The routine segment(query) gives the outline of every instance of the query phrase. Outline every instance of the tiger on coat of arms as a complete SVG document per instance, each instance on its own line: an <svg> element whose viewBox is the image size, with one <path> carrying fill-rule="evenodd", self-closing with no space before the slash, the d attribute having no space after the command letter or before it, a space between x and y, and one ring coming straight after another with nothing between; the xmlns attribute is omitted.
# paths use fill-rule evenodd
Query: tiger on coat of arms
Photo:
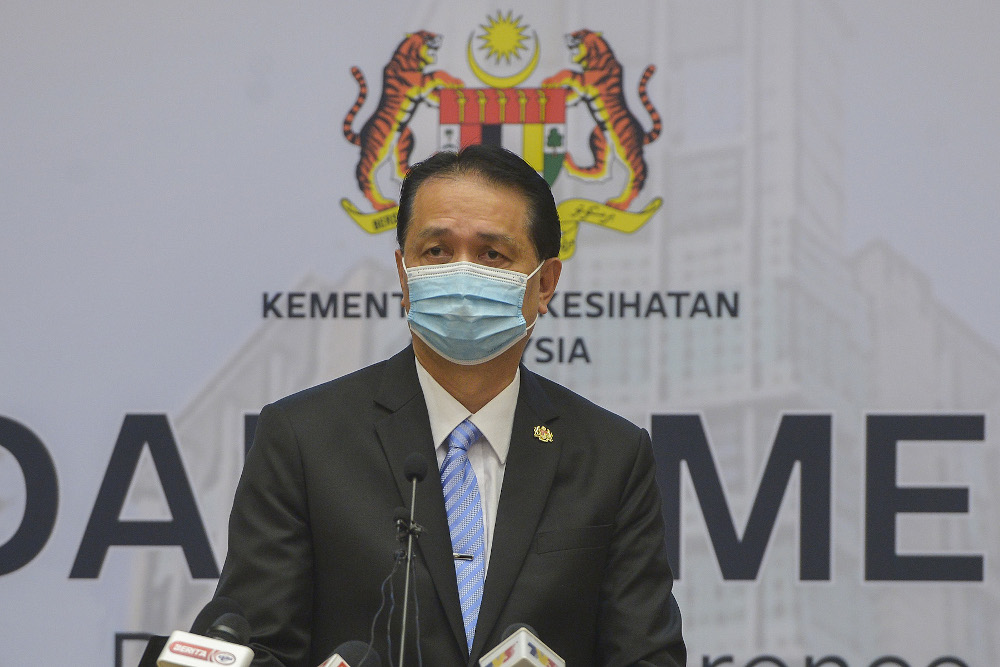
<svg viewBox="0 0 1000 667"><path fill-rule="evenodd" d="M388 64L384 67L381 97L377 108L358 134L353 131L353 123L368 94L368 86L359 67L352 67L351 71L359 86L359 92L356 102L348 112L343 123L343 132L347 140L361 149L356 175L359 188L377 211L393 208L396 202L382 195L376 182L376 171L393 152L395 173L401 180L409 168L409 160L414 144L414 138L408 124L421 102L438 103L437 88L462 88L463 81L442 71L424 72L425 67L434 63L442 40L440 35L422 30L407 35L397 48Z"/></svg>
<svg viewBox="0 0 1000 667"><path fill-rule="evenodd" d="M569 91L566 101L567 105L584 101L597 125L590 135L589 142L594 161L592 166L580 167L567 152L564 167L572 175L589 180L604 179L610 175L612 150L626 169L627 177L624 189L618 196L607 201L606 205L625 211L644 186L647 176L647 168L642 148L658 138L662 129L661 119L646 93L647 82L655 71L655 65L650 65L645 69L638 86L640 100L652 119L652 128L648 133L628 108L622 91L622 66L600 33L582 29L567 36L567 43L572 55L572 60L581 66L582 71L564 70L543 80L542 87L567 87Z"/></svg>

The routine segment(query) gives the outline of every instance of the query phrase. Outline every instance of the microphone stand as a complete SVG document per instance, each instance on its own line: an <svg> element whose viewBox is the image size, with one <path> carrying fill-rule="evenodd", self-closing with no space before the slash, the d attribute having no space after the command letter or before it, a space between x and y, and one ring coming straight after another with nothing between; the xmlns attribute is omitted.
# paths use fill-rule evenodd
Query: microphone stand
<svg viewBox="0 0 1000 667"><path fill-rule="evenodd" d="M414 522L415 509L416 489L417 483L423 479L427 471L427 462L425 458L414 451L407 459L405 463L406 478L411 481L411 499L409 520L406 527L407 540L406 557L406 567L404 581L404 595L401 626L398 667L403 667L404 663L405 635L406 631L413 548L413 541L418 537L423 528Z"/></svg>

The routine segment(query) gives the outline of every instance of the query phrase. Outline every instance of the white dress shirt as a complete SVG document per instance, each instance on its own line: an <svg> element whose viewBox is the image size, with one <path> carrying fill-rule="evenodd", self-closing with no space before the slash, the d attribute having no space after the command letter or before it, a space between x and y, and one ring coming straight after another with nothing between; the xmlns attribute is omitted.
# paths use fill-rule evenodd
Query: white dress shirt
<svg viewBox="0 0 1000 667"><path fill-rule="evenodd" d="M471 445L468 452L468 458L478 481L483 513L486 569L489 565L497 510L510 443L514 413L519 392L520 368L516 372L513 381L474 415L443 388L417 360L416 364L419 380L427 407L432 434L435 444L439 472L448 450L447 439L450 433L467 418L479 429L483 437Z"/></svg>

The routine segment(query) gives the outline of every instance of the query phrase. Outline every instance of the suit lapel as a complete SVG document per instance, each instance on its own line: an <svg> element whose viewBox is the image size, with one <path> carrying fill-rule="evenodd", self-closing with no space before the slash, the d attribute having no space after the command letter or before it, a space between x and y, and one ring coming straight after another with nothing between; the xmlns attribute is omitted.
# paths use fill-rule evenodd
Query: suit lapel
<svg viewBox="0 0 1000 667"><path fill-rule="evenodd" d="M549 425L557 416L556 411L533 374L521 367L521 382L495 525L491 555L472 653L476 655L489 647L483 646L491 634L510 593L532 541L547 500L560 456L561 446L557 429L553 428L554 437L552 442L544 442L533 435L535 427Z"/></svg>
<svg viewBox="0 0 1000 667"><path fill-rule="evenodd" d="M413 484L405 478L405 460L413 452L419 452L428 460L428 473L424 480L417 484L416 501L416 520L425 528L416 545L428 570L459 647L465 645L465 634L458 594L449 528L426 405L419 385L412 348L408 348L387 361L386 369L375 395L375 401L390 411L374 424L405 506L409 509Z"/></svg>

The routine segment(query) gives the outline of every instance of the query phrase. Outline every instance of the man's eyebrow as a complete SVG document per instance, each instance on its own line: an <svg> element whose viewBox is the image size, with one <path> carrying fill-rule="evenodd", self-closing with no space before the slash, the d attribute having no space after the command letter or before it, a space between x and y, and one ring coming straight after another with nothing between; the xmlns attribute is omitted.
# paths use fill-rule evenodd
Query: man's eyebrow
<svg viewBox="0 0 1000 667"><path fill-rule="evenodd" d="M507 234L483 232L478 232L476 235L479 239L487 242L500 243L504 243L508 245L516 247L520 245L519 241L512 236Z"/></svg>
<svg viewBox="0 0 1000 667"><path fill-rule="evenodd" d="M487 232L477 232L476 237L481 241L493 243L504 243L508 245L517 247L521 244L516 238L508 234ZM423 239L440 237L448 235L452 230L446 226L429 226L422 229L417 233L417 237Z"/></svg>
<svg viewBox="0 0 1000 667"><path fill-rule="evenodd" d="M451 230L445 226L429 226L422 229L417 233L417 237L422 238L428 238L442 236L446 235Z"/></svg>

